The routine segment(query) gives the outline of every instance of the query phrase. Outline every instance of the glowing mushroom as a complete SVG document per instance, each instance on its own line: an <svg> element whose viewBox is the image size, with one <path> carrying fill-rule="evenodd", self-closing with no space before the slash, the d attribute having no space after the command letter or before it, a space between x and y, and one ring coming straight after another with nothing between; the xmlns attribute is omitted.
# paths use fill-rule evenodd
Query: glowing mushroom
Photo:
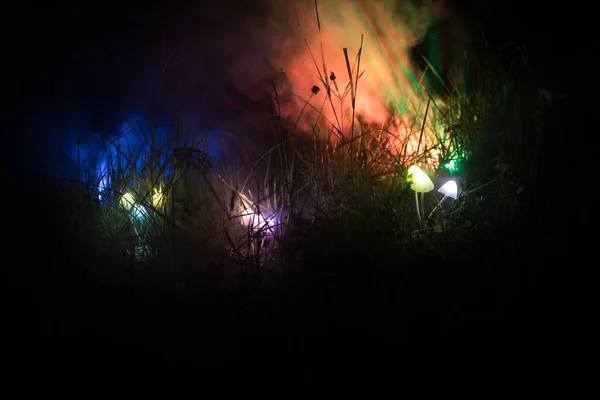
<svg viewBox="0 0 600 400"><path fill-rule="evenodd" d="M160 189L154 188L154 193L151 198L151 203L154 208L158 208L162 206L165 200L163 192Z"/></svg>
<svg viewBox="0 0 600 400"><path fill-rule="evenodd" d="M432 191L434 189L434 185L432 181L426 173L416 165L412 165L408 170L408 174L411 178L411 187L415 192L415 198L418 216L421 221L421 213L419 203L418 194L421 193L421 207L423 207L423 201L424 193ZM424 214L424 208L423 210L423 216Z"/></svg>
<svg viewBox="0 0 600 400"><path fill-rule="evenodd" d="M131 210L130 212L131 216L140 221L141 221L146 218L148 214L146 209L143 205L139 204L135 204Z"/></svg>
<svg viewBox="0 0 600 400"><path fill-rule="evenodd" d="M412 176L411 187L415 192L419 193L423 193L431 191L434 189L434 185L432 181L426 173L416 165L412 165L408 170L408 175Z"/></svg>
<svg viewBox="0 0 600 400"><path fill-rule="evenodd" d="M255 212L246 208L242 213L240 222L244 226L250 227L254 231L265 230L265 229L269 232L273 230L276 220L276 216L273 214L265 218L260 212Z"/></svg>
<svg viewBox="0 0 600 400"><path fill-rule="evenodd" d="M121 197L120 201L120 205L125 209L128 211L130 211L134 204L134 198L132 194L128 192L127 192Z"/></svg>
<svg viewBox="0 0 600 400"><path fill-rule="evenodd" d="M454 199L457 199L458 195L458 187L456 181L452 180L450 180L447 182L438 189L438 192L442 193L444 196L440 202L444 201L445 198L450 197Z"/></svg>
<svg viewBox="0 0 600 400"><path fill-rule="evenodd" d="M438 189L438 192L442 193L444 196L430 213L428 219L434 213L437 208L441 206L442 202L448 197L456 200L458 197L458 186L455 180L449 180L443 185Z"/></svg>
<svg viewBox="0 0 600 400"><path fill-rule="evenodd" d="M255 213L250 210L246 208L243 212L241 216L241 220L240 221L243 226L248 226L252 224L254 219Z"/></svg>

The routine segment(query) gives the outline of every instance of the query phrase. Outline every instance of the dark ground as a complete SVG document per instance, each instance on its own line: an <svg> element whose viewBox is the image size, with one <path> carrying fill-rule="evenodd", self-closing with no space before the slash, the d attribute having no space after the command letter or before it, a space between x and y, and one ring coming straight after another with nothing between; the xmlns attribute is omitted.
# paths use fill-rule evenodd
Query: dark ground
<svg viewBox="0 0 600 400"><path fill-rule="evenodd" d="M572 247L579 227L549 194L540 192L531 228L518 242L520 255L508 264L488 259L482 272L464 275L437 273L430 276L412 276L412 295L374 297L357 295L367 287L361 284L341 302L326 301L316 288L305 302L276 304L272 315L254 316L236 309L179 303L168 296L141 300L123 291L97 293L91 284L79 281L78 269L62 251L67 248L51 223L44 223L49 212L30 199L13 203L7 217L17 224L5 234L12 236L3 269L15 274L7 302L11 322L4 327L14 334L9 351L14 353L14 368L29 377L91 375L98 371L121 372L134 375L141 371L206 369L201 377L229 382L230 375L300 384L309 381L341 382L369 377L395 379L401 370L421 371L425 374L496 378L508 370L507 385L522 379L531 382L558 376L566 377L576 351L578 322L572 304L572 278L583 254ZM19 107L13 115L26 119L27 111L45 106L62 102L51 94L52 74L71 75L61 67L63 57L78 53L77 45L96 34L86 23L76 22L66 31L64 18L53 22L41 11L19 16L29 24L21 26L22 43L9 43L16 73L7 85L15 85ZM579 32L565 27L565 10L543 9L547 16L539 17L539 10L501 9L489 11L490 41L524 42L548 82L559 82L550 89L573 97L575 84L568 79L578 68L557 55L557 49L576 51ZM571 123L564 116L575 114L572 102L557 103L546 137L539 187L564 179L568 174L553 167L554 154L564 145L560 133ZM4 134L5 154L16 155L37 150L28 147L33 133L14 135L20 118ZM114 94L99 80L97 99L80 98L81 104L108 103ZM105 79L122 79L126 72L110 69L114 75ZM6 156L11 162L11 171L27 169ZM119 19L107 31L118 37ZM74 82L73 90L88 93ZM436 265L428 265L423 269L436 270ZM291 318L294 308L301 317ZM126 20L129 13L118 14ZM90 23L96 28L103 24Z"/></svg>

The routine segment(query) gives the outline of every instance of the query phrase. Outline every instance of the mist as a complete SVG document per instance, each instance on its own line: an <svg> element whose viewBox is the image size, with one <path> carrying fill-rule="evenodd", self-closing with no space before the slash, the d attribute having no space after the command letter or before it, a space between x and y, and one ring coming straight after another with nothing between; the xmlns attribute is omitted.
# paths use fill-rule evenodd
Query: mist
<svg viewBox="0 0 600 400"><path fill-rule="evenodd" d="M178 119L190 120L212 132L235 132L249 152L259 153L270 146L274 116L279 114L301 134L319 121L347 128L350 122L349 74L343 49L347 50L353 77L357 76L357 55L362 42L359 85L356 89L356 114L368 123L382 124L395 112L404 112L411 106L415 113L425 99L419 84L419 72L410 57L410 49L421 41L429 28L443 17L446 9L443 1L408 2L399 0L359 1L320 0L274 1L264 2L221 2L208 5L183 2L143 9L124 9L117 15L101 8L63 9L53 11L54 34L44 39L32 55L31 74L23 91L30 100L26 125L30 135L23 135L22 145L41 165L60 164L59 170L72 171L77 138L89 143L116 135L118 127L133 116L166 124ZM335 103L326 102L326 84L336 88ZM337 77L332 86L331 72ZM313 95L315 85L321 91Z"/></svg>

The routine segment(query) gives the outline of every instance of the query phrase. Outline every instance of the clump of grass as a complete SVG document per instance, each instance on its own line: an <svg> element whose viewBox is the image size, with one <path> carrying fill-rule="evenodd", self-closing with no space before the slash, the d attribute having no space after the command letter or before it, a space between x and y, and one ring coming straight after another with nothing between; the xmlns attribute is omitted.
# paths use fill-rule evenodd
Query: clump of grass
<svg viewBox="0 0 600 400"><path fill-rule="evenodd" d="M420 268L428 271L458 260L471 262L482 254L468 249L469 245L493 242L500 237L492 234L519 230L520 210L533 183L532 172L535 167L535 123L539 111L533 89L520 84L524 78L511 68L503 68L498 55L480 49L470 54L467 74L472 77L465 92L448 87L448 98L426 97L425 106L407 123L404 137L394 133L399 115L381 127L367 126L355 112L355 102L360 93L360 70L361 48L353 61L344 49L349 85L340 89L329 71L316 67L329 102L352 103L352 123L324 122L320 110L310 132L300 132L280 119L274 127L272 148L258 157L252 157L239 148L240 158L217 165L209 156L207 132L175 120L166 142L161 142L156 127L134 120L123 134L106 143L106 167L101 174L84 175L78 183L60 187L68 201L61 203L61 212L70 217L62 223L73 246L73 257L90 267L84 272L106 286L136 286L148 291L155 289L176 291L180 296L207 296L214 300L234 294L246 308L261 307L260 299L268 289L279 288L281 276L305 277L329 284L340 276L369 279L381 272L413 271ZM407 170L412 163L427 166L436 184L449 177L459 181L461 196L440 206L436 191L425 195L425 219L417 218ZM126 193L134 199L135 207L122 202ZM484 248L501 248L509 242L500 242ZM450 170L449 162L460 171ZM123 145L126 138L135 142Z"/></svg>
<svg viewBox="0 0 600 400"><path fill-rule="evenodd" d="M532 174L536 165L537 140L536 120L539 116L539 99L536 88L522 84L528 81L517 61L509 58L509 68L505 68L507 54L494 54L487 49L478 48L470 51L466 74L472 76L465 92L454 86L447 88L448 97L435 100L431 95L423 113L416 114L421 129L414 130L419 138L416 152L410 154L405 143L393 152L379 134L387 129L370 129L358 122L345 131L331 121L325 126L317 122L302 144L295 149L297 156L294 167L296 184L305 194L311 226L303 231L298 245L307 265L342 265L346 267L360 259L367 268L379 263L395 265L389 260L415 260L414 253L422 256L424 251L443 255L460 241L467 243L477 237L497 232L518 232L524 221L522 217L527 194L533 188ZM438 155L436 166L443 167L433 171L435 180L454 178L459 181L461 192L459 199L441 207L435 192L426 195L427 215L432 210L438 210L422 224L416 220L408 184L406 167L430 159L434 153ZM350 66L348 52L344 51L348 70L350 90L339 90L351 96L352 112L354 118L355 88L360 86L358 70ZM322 84L331 104L336 91L326 69L320 70L315 61ZM423 132L432 124L434 141L425 142ZM361 48L354 63L360 65Z"/></svg>

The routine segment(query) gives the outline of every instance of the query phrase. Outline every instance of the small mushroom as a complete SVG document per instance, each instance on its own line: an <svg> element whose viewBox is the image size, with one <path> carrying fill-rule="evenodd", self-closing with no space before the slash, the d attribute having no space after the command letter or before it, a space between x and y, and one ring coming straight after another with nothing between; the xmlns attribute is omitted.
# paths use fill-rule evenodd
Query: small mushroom
<svg viewBox="0 0 600 400"><path fill-rule="evenodd" d="M424 207L423 204L424 193L432 191L434 189L434 185L432 181L426 173L416 165L412 165L408 170L408 174L411 178L411 189L415 191L415 197L417 212L420 221L422 219L421 215L424 214L424 208L421 214L419 203L418 194L421 193L421 207Z"/></svg>
<svg viewBox="0 0 600 400"><path fill-rule="evenodd" d="M449 180L437 190L444 195L443 197L429 215L428 218L430 218L437 208L441 206L442 202L449 197L456 200L458 197L458 186L455 180Z"/></svg>
<svg viewBox="0 0 600 400"><path fill-rule="evenodd" d="M457 199L458 195L458 187L456 181L452 180L449 180L443 185L438 189L438 192L442 193L444 196L440 202L440 204L442 200L443 202L446 197L450 197L454 199Z"/></svg>

